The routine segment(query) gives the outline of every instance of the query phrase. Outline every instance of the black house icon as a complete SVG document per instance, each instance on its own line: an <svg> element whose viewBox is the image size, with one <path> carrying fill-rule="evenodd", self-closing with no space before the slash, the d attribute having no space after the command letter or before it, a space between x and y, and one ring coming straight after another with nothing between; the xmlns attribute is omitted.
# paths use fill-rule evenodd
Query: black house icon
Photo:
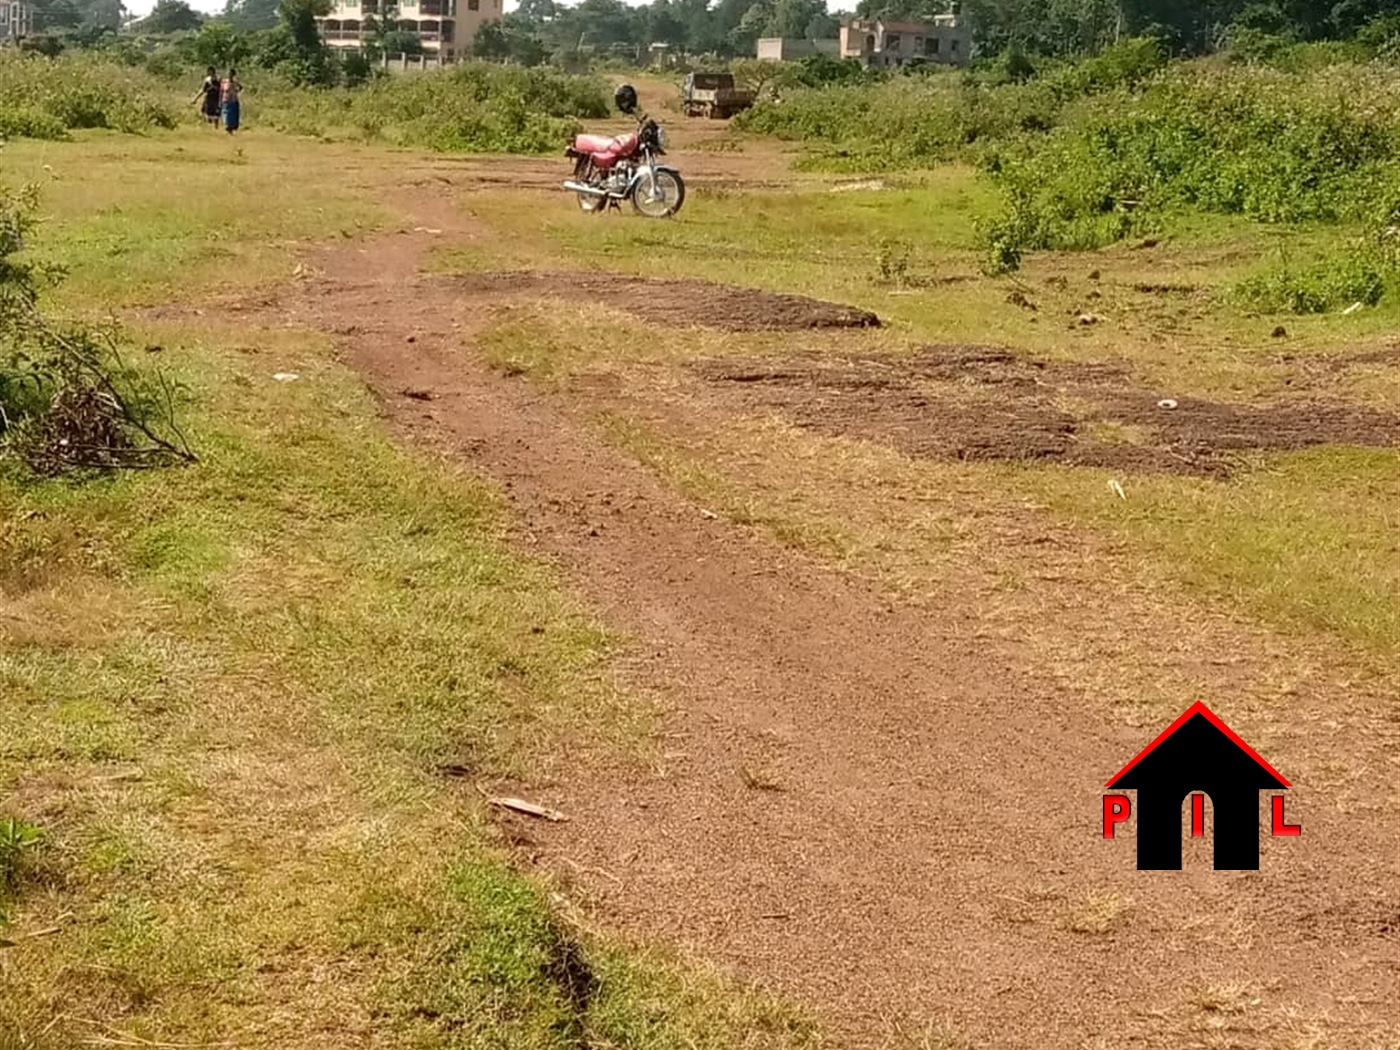
<svg viewBox="0 0 1400 1050"><path fill-rule="evenodd" d="M1110 780L1108 787L1137 790L1137 854L1139 870L1179 870L1182 866L1182 804L1189 793L1202 792L1210 798L1213 809L1213 846L1215 870L1257 870L1259 866L1259 791L1289 787L1289 783L1203 704L1198 701Z"/></svg>

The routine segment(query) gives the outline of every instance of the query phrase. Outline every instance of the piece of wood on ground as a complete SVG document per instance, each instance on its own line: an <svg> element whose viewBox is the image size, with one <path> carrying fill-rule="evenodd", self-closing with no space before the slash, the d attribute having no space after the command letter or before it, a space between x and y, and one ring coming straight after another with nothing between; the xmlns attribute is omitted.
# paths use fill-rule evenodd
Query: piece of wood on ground
<svg viewBox="0 0 1400 1050"><path fill-rule="evenodd" d="M512 797L488 796L487 801L492 805L555 822L562 822L568 819L566 815L557 810L521 799Z"/></svg>

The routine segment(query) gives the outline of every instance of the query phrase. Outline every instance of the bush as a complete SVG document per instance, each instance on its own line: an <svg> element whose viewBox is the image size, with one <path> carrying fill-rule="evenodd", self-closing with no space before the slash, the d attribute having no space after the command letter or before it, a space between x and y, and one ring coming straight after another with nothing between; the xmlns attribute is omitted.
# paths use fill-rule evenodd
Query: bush
<svg viewBox="0 0 1400 1050"><path fill-rule="evenodd" d="M474 63L408 76L379 77L361 90L319 90L287 88L259 93L262 117L275 127L292 132L322 134L334 129L354 128L367 137L380 137L400 144L447 151L537 153L557 149L577 128L577 118L599 118L608 115L607 94L601 81L570 75L545 67L526 68Z"/></svg>
<svg viewBox="0 0 1400 1050"><path fill-rule="evenodd" d="M23 260L22 253L35 222L36 193L31 189L14 194L0 188L0 459L18 460L34 473L57 474L75 469L145 466L194 458L173 422L174 391L160 372L140 372L124 364L113 333L99 333L79 326L50 324L38 310L40 287L61 275Z"/></svg>
<svg viewBox="0 0 1400 1050"><path fill-rule="evenodd" d="M71 129L102 128L135 133L176 126L176 117L164 97L168 92L157 82L128 67L105 61L94 61L91 56L50 58L11 52L0 52L0 135L42 138L62 138Z"/></svg>
<svg viewBox="0 0 1400 1050"><path fill-rule="evenodd" d="M1009 141L1024 133L1044 133L1059 124L1067 107L1089 96L1131 89L1154 75L1167 61L1163 47L1155 38L1129 39L1087 60L1049 66L1038 77L1027 63L994 72L991 77L942 70L935 66L921 67L917 75L891 75L863 70L858 64L823 58L808 59L785 77L785 86L797 88L778 102L762 102L735 119L739 127L785 138L821 143L830 165L877 170L924 166L968 155L988 145Z"/></svg>
<svg viewBox="0 0 1400 1050"><path fill-rule="evenodd" d="M12 817L0 818L0 900L12 892L18 882L26 859L42 842L43 834L40 828Z"/></svg>
<svg viewBox="0 0 1400 1050"><path fill-rule="evenodd" d="M1215 70L1181 65L1152 78L1138 90L1121 88L1078 106L1070 118L1046 136L1024 136L986 152L983 163L1007 191L1007 214L987 231L985 247L1008 259L1015 254L993 244L1013 238L1018 249L1093 247L1136 232L1166 209L1187 206L1208 212L1243 215L1267 223L1363 221L1400 180L1400 131L1393 118L1400 82L1386 72L1341 66L1304 76L1255 67Z"/></svg>
<svg viewBox="0 0 1400 1050"><path fill-rule="evenodd" d="M1286 258L1279 267L1253 275L1235 287L1235 298L1244 305L1263 312L1321 313L1358 304L1376 306L1400 277L1400 206L1391 205L1380 209L1367 221L1365 233L1332 255L1299 269L1290 265Z"/></svg>
<svg viewBox="0 0 1400 1050"><path fill-rule="evenodd" d="M1379 303L1386 290L1387 276L1371 261L1356 256L1321 262L1301 270L1284 267L1257 275L1242 282L1236 287L1235 296L1242 304L1265 313L1317 314L1359 303L1370 307Z"/></svg>

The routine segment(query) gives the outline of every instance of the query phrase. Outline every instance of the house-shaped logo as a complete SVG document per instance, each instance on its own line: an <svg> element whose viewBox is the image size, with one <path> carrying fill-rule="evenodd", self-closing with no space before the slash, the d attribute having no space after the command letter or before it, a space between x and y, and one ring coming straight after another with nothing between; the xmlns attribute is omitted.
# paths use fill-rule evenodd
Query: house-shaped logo
<svg viewBox="0 0 1400 1050"><path fill-rule="evenodd" d="M1139 870L1181 870L1183 801L1191 795L1191 836L1204 836L1205 797L1212 805L1214 868L1218 870L1258 870L1260 851L1259 791L1288 788L1290 783L1203 704L1198 702L1185 712L1109 781L1106 787L1137 792L1137 866ZM1127 794L1108 794L1103 797L1104 837L1112 840L1116 826L1128 820L1133 808ZM1272 796L1273 835L1297 836L1302 827L1284 823L1284 795Z"/></svg>

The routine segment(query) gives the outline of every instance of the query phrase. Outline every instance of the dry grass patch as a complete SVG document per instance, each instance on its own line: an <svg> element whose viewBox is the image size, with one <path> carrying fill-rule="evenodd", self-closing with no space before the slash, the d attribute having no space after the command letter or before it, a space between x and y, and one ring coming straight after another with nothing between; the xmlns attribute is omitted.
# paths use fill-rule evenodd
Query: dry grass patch
<svg viewBox="0 0 1400 1050"><path fill-rule="evenodd" d="M1072 933L1100 936L1111 933L1128 921L1133 908L1133 901L1115 892L1104 890L1096 890L1089 893L1074 903L1062 919L1063 926Z"/></svg>

